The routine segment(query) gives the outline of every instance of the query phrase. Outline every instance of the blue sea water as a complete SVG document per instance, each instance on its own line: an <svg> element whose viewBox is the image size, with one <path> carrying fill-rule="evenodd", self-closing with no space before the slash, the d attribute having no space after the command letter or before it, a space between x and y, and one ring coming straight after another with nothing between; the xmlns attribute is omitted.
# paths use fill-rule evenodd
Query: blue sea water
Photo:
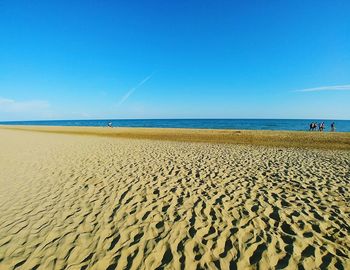
<svg viewBox="0 0 350 270"><path fill-rule="evenodd" d="M1 125L33 125L56 126L89 126L100 127L107 126L108 122L112 122L113 127L143 127L166 128L184 128L207 129L230 129L253 130L280 130L303 131L308 131L310 122L325 122L325 131L330 131L330 126L333 121L331 120L317 120L313 119L307 120L304 119L300 120L295 119L291 120L285 119L137 119L127 120L105 119L103 120L61 120L39 121L22 121L0 122ZM335 120L336 131L343 132L350 132L350 120Z"/></svg>

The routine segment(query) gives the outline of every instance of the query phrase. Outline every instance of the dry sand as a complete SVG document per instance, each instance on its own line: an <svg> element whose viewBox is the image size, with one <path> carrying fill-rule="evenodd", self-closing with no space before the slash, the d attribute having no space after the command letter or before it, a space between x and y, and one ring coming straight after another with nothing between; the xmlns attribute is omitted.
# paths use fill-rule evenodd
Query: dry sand
<svg viewBox="0 0 350 270"><path fill-rule="evenodd" d="M183 142L179 141L132 139L121 136L82 136L81 128L61 128L62 133L26 131L0 128L0 269L237 269L350 269L350 151L341 150L302 149L248 145ZM306 147L317 148L313 138ZM339 145L349 144L344 133L345 139ZM104 129L100 132L117 132ZM195 131L191 136L196 141Z"/></svg>

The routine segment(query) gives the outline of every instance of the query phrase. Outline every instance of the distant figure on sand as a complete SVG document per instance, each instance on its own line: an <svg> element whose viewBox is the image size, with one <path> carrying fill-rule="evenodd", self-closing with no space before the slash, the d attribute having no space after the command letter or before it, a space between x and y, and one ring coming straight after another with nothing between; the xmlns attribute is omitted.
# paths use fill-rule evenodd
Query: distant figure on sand
<svg viewBox="0 0 350 270"><path fill-rule="evenodd" d="M108 127L112 127L112 122L109 122L108 125Z"/></svg>
<svg viewBox="0 0 350 270"><path fill-rule="evenodd" d="M331 132L335 132L335 128L336 130L335 126L335 122L332 122L331 127Z"/></svg>

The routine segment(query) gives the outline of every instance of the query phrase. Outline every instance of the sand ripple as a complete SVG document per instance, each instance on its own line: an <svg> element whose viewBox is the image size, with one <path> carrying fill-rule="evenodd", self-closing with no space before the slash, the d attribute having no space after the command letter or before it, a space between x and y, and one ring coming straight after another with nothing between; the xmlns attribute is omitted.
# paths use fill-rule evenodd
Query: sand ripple
<svg viewBox="0 0 350 270"><path fill-rule="evenodd" d="M0 138L0 269L259 269L350 269L350 151L301 150L228 145L121 139L1 130Z"/></svg>

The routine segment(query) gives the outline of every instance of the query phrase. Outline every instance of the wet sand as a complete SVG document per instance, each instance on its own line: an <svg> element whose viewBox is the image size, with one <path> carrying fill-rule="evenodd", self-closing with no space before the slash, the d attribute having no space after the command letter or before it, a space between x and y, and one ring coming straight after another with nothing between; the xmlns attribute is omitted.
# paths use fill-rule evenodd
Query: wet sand
<svg viewBox="0 0 350 270"><path fill-rule="evenodd" d="M42 127L0 127L0 269L231 269L350 269L350 166L349 133L336 133L219 131Z"/></svg>
<svg viewBox="0 0 350 270"><path fill-rule="evenodd" d="M95 127L69 127L47 126L0 126L1 129L5 129L65 134L80 135L89 135L119 138L146 139L168 141L193 142L219 143L222 144L236 144L296 148L331 149L335 150L337 149L350 150L350 132L312 132L282 131L235 130L219 130L197 129L154 128L117 128Z"/></svg>

